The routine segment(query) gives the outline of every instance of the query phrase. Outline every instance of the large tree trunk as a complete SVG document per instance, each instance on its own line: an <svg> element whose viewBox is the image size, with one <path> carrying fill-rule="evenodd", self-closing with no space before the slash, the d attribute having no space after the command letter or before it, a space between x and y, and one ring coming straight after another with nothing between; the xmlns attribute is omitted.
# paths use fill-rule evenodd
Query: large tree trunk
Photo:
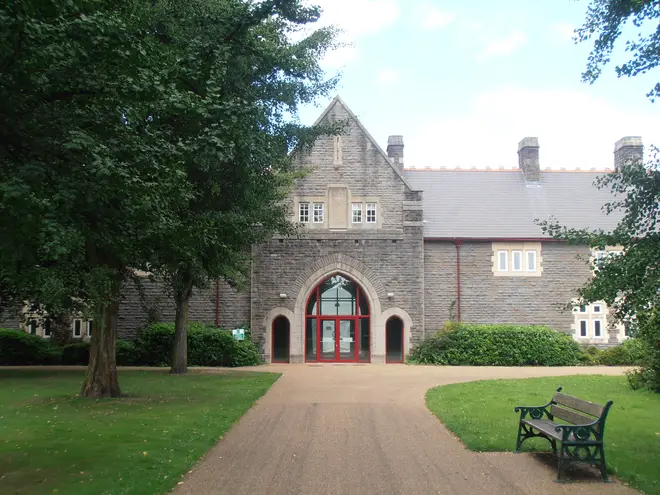
<svg viewBox="0 0 660 495"><path fill-rule="evenodd" d="M92 332L89 362L81 393L82 396L98 398L103 397L119 397L121 394L117 376L116 359L117 320L118 320L119 301L121 281L117 281L113 286L112 302L105 305L99 313L102 317L102 321L98 321Z"/></svg>
<svg viewBox="0 0 660 495"><path fill-rule="evenodd" d="M187 330L188 324L189 304L192 294L192 277L184 276L180 287L174 289L176 306L175 321L175 332L172 356L171 374L183 374L187 373Z"/></svg>

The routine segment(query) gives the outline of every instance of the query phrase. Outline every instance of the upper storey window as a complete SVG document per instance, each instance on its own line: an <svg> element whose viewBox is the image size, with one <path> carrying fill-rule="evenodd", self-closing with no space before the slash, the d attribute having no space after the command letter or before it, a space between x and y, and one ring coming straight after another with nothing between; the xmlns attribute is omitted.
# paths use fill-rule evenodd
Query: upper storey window
<svg viewBox="0 0 660 495"><path fill-rule="evenodd" d="M313 222L316 223L324 223L324 217L325 219L324 210L324 204L322 203L314 203L313 206Z"/></svg>
<svg viewBox="0 0 660 495"><path fill-rule="evenodd" d="M363 210L362 207L362 203L352 203L352 223L362 223L362 214Z"/></svg>
<svg viewBox="0 0 660 495"><path fill-rule="evenodd" d="M309 203L307 202L303 202L299 203L299 221L302 223L309 223L310 219Z"/></svg>
<svg viewBox="0 0 660 495"><path fill-rule="evenodd" d="M367 203L366 206L366 222L369 223L376 223L377 217L377 212L376 214L377 207L376 203Z"/></svg>
<svg viewBox="0 0 660 495"><path fill-rule="evenodd" d="M541 255L541 251L542 247L540 242L527 242L499 243L495 242L492 244L493 256L493 272L495 276L540 276L543 270L541 264L542 260Z"/></svg>

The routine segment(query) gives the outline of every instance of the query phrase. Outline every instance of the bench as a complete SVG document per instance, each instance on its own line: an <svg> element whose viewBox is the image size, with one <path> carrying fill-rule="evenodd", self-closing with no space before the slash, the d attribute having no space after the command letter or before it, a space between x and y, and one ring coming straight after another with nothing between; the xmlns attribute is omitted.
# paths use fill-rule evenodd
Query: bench
<svg viewBox="0 0 660 495"><path fill-rule="evenodd" d="M547 439L551 444L554 454L557 455L557 442L561 443L559 453L557 482L562 482L562 468L566 465L573 462L582 462L594 465L599 468L604 481L608 481L603 440L607 415L613 402L609 400L604 406L561 393L562 387L559 387L550 402L543 406L515 406L515 412L520 412L520 418L515 452L519 454L522 443L529 438L539 437ZM563 422L556 422L557 418Z"/></svg>

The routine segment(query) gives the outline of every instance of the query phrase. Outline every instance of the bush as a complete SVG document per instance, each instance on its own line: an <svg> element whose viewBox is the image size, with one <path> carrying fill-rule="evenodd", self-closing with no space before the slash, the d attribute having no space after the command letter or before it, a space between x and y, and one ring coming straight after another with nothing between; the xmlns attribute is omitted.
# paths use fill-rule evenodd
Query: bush
<svg viewBox="0 0 660 495"><path fill-rule="evenodd" d="M130 341L118 340L116 344L116 355L117 365L122 366L130 366L138 364L139 360L139 351L135 343Z"/></svg>
<svg viewBox="0 0 660 495"><path fill-rule="evenodd" d="M646 355L646 346L640 339L628 339L621 344L601 350L593 346L583 347L581 351L581 362L586 365L623 366L641 365Z"/></svg>
<svg viewBox="0 0 660 495"><path fill-rule="evenodd" d="M60 350L48 340L38 336L29 334L20 330L4 329L0 329L0 365L48 365L60 363Z"/></svg>
<svg viewBox="0 0 660 495"><path fill-rule="evenodd" d="M456 329L436 334L416 346L411 352L410 361L421 364L477 365L504 366L569 366L579 364L581 355L579 345L569 336L541 326L490 325L456 324Z"/></svg>
<svg viewBox="0 0 660 495"><path fill-rule="evenodd" d="M87 365L89 361L89 354L90 346L89 342L83 342L82 341L69 344L62 347L62 365Z"/></svg>
<svg viewBox="0 0 660 495"><path fill-rule="evenodd" d="M188 330L188 364L192 366L222 366L226 367L247 366L261 364L260 354L254 343L249 340L237 342L229 331L197 323L190 323ZM174 340L174 323L158 323L147 327L142 333L137 343L137 364L152 366L171 366L172 347Z"/></svg>

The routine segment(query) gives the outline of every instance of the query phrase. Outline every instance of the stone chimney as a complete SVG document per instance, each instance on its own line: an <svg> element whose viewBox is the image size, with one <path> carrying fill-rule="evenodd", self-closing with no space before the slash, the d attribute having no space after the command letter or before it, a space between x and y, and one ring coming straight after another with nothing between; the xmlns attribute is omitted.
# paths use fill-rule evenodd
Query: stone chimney
<svg viewBox="0 0 660 495"><path fill-rule="evenodd" d="M399 135L393 135L388 137L387 151L388 157L390 157L400 171L403 173L404 165L403 161L404 153L404 149L403 136Z"/></svg>
<svg viewBox="0 0 660 495"><path fill-rule="evenodd" d="M518 152L519 160L519 167L523 173L527 182L538 182L540 178L539 144L537 137L526 137L519 142L519 148Z"/></svg>
<svg viewBox="0 0 660 495"><path fill-rule="evenodd" d="M643 145L642 138L638 136L627 136L622 138L615 143L614 158L614 162L615 170L620 170L621 166L628 163L643 162Z"/></svg>

